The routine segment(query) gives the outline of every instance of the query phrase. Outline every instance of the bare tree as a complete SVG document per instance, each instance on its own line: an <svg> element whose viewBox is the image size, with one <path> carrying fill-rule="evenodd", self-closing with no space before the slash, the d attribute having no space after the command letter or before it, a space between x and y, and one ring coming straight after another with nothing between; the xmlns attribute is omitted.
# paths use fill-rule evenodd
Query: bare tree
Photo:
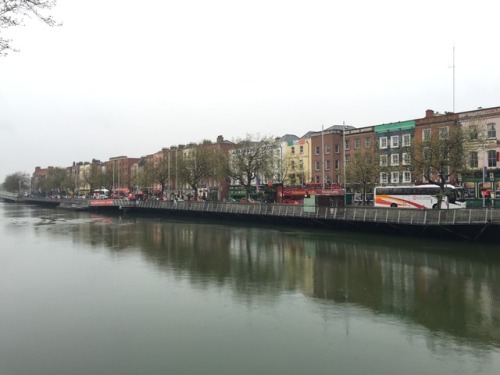
<svg viewBox="0 0 500 375"><path fill-rule="evenodd" d="M467 160L461 172L465 174L473 174L474 171L479 172L479 160L486 152L486 150L492 149L496 149L496 138L489 138L486 122L474 119L472 123L466 125L462 122L462 128L464 139L464 144ZM483 164L483 166L487 166L487 161L485 157Z"/></svg>
<svg viewBox="0 0 500 375"><path fill-rule="evenodd" d="M106 186L109 189L111 189L112 182L112 178L109 178L109 176L103 174L102 170L100 166L94 163L92 163L88 169L86 169L82 175L82 182L88 186L89 186L89 192L92 193L96 189Z"/></svg>
<svg viewBox="0 0 500 375"><path fill-rule="evenodd" d="M272 175L275 170L276 159L275 154L276 144L273 137L264 137L248 135L245 139L236 141L236 148L230 152L230 159L228 165L228 174L233 180L237 180L245 188L247 197L249 197L252 183L256 179Z"/></svg>
<svg viewBox="0 0 500 375"><path fill-rule="evenodd" d="M380 163L378 155L371 149L363 149L354 153L351 158L347 170L346 168L347 181L350 181L350 185L360 190L361 192L363 206L366 204L366 193L373 190L376 181L380 171Z"/></svg>
<svg viewBox="0 0 500 375"><path fill-rule="evenodd" d="M49 167L45 176L41 179L36 182L36 186L33 186L34 190L39 190L45 193L53 193L58 192L67 188L69 183L68 174L66 168L58 167Z"/></svg>
<svg viewBox="0 0 500 375"><path fill-rule="evenodd" d="M147 180L147 168L148 164L146 158L142 158L138 165L138 168L133 170L131 176L131 185L134 189L143 190L147 185L148 187Z"/></svg>
<svg viewBox="0 0 500 375"><path fill-rule="evenodd" d="M219 179L224 163L224 157L221 151L217 148L213 147L209 144L201 144L199 145L191 145L187 147L178 163L178 171L180 180L184 183L188 184L194 192L194 200L198 199L198 189L202 183L210 178Z"/></svg>
<svg viewBox="0 0 500 375"><path fill-rule="evenodd" d="M16 192L20 193L24 189L29 188L30 184L29 174L22 172L17 172L6 176L3 185L4 189L10 192Z"/></svg>
<svg viewBox="0 0 500 375"><path fill-rule="evenodd" d="M171 179L172 172L170 163L168 150L163 150L160 156L154 158L149 160L146 164L147 173L150 177L154 183L160 184L160 197L164 195L165 190L169 184Z"/></svg>
<svg viewBox="0 0 500 375"><path fill-rule="evenodd" d="M415 142L413 150L412 161L415 170L422 174L424 180L434 183L440 187L440 191L437 207L441 208L441 203L446 194L445 185L448 183L450 176L455 175L463 169L466 163L467 153L464 145L466 138L462 129L457 126L428 129L429 133L426 138Z"/></svg>
<svg viewBox="0 0 500 375"><path fill-rule="evenodd" d="M299 159L288 153L283 157L279 154L279 159L277 167L276 180L279 183L286 185L293 186L301 184L303 178L301 172L303 172L299 165L296 165L299 163Z"/></svg>
<svg viewBox="0 0 500 375"><path fill-rule="evenodd" d="M0 30L12 27L23 25L26 17L31 18L35 18L50 26L56 26L60 25L51 17L53 16L47 14L56 4L58 0L0 0ZM12 51L18 51L12 47L10 39L0 37L0 56L6 56L9 50Z"/></svg>

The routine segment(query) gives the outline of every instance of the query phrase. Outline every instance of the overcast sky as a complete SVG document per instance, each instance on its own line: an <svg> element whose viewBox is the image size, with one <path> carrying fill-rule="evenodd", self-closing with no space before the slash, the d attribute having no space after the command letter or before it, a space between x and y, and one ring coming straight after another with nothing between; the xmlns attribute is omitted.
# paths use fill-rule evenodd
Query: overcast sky
<svg viewBox="0 0 500 375"><path fill-rule="evenodd" d="M250 134L280 136L287 134L303 135L308 131L343 123L358 127L422 118L426 109L453 111L453 81L455 85L455 112L500 105L499 3L495 1L427 0L414 1L364 0L353 1L235 0L60 0L52 13L64 26L53 28L28 19L25 27L1 30L3 37L11 38L18 51L0 59L0 182L9 174L19 171L32 173L36 166L69 166L74 161L106 160L115 156L141 157L169 146L210 139L214 142L219 134L230 140Z"/></svg>

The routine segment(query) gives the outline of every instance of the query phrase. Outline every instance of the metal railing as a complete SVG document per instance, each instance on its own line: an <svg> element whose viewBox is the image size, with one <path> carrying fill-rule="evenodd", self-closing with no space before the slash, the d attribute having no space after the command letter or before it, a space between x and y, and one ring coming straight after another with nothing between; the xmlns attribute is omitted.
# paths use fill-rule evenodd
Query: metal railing
<svg viewBox="0 0 500 375"><path fill-rule="evenodd" d="M492 224L500 225L500 209L488 208L476 208L441 210L401 209L397 208L349 207L330 208L326 207L304 207L303 205L262 203L264 204L223 202L163 201L129 201L125 199L114 199L110 205L109 199L103 206L116 207L121 209L134 208L156 210L203 212L233 215L241 215L268 216L325 220L374 223L385 223L430 226L453 225ZM19 198L20 201L28 203L60 203L60 207L84 209L94 205L88 199ZM6 194L5 197L11 197L16 194ZM100 201L91 201L95 203Z"/></svg>
<svg viewBox="0 0 500 375"><path fill-rule="evenodd" d="M188 201L178 202L152 201L150 202L129 202L121 207L133 207L150 209L210 212L224 214L251 215L261 215L283 217L313 218L327 220L335 220L357 222L387 223L430 226L435 225L458 225L481 224L500 224L500 211L492 208L480 208L445 210L428 210L366 207L345 207L337 208L317 207L308 212L302 205L280 204L257 204L210 202L192 202Z"/></svg>

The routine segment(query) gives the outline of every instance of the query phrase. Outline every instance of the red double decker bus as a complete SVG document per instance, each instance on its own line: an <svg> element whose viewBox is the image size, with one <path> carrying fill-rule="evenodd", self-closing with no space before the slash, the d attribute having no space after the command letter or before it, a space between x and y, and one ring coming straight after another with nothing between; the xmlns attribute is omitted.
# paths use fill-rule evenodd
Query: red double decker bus
<svg viewBox="0 0 500 375"><path fill-rule="evenodd" d="M308 196L309 192L305 187L281 187L278 192L278 203L300 204L303 202L304 198Z"/></svg>
<svg viewBox="0 0 500 375"><path fill-rule="evenodd" d="M314 195L319 198L324 197L334 197L342 196L343 198L344 193L340 186L334 185L328 185L325 189L319 184L309 184L299 187L278 187L277 192L278 203L298 204L302 204L305 198ZM325 199L321 199L322 201Z"/></svg>

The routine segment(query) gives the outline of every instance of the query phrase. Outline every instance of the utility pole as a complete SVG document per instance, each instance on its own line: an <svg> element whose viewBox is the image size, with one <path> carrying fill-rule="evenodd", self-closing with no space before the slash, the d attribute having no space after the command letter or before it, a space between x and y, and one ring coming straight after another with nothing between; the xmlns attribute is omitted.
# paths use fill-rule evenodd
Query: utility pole
<svg viewBox="0 0 500 375"><path fill-rule="evenodd" d="M453 113L455 113L455 46L453 46L453 66L452 64L453 70Z"/></svg>
<svg viewBox="0 0 500 375"><path fill-rule="evenodd" d="M455 93L456 89L455 88L455 47L453 44L453 50L452 65L449 67L452 68L452 91L453 89L452 96L452 101L453 105L452 110L454 114L455 112Z"/></svg>

